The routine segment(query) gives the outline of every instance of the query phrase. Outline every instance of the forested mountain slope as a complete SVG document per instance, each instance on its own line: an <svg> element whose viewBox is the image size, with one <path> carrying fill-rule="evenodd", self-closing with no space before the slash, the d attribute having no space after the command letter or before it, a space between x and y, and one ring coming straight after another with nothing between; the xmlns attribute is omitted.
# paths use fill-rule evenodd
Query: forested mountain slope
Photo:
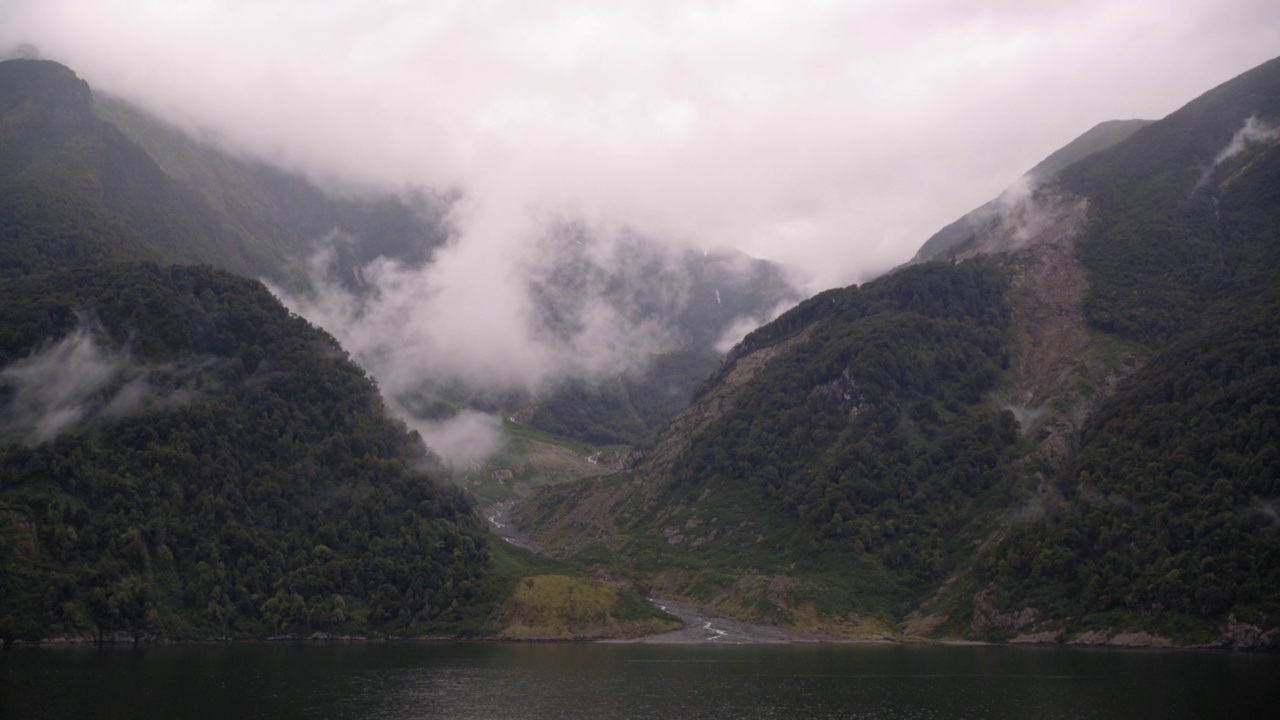
<svg viewBox="0 0 1280 720"><path fill-rule="evenodd" d="M376 386L330 336L290 313L256 280L229 274L283 278L315 247L311 232L363 235L335 241L352 270L372 253L401 253L405 263L424 262L443 233L440 214L396 199L333 199L297 177L225 156L115 104L115 118L131 117L148 151L96 115L88 85L57 63L23 60L0 63L0 524L0 640L256 637L344 633L367 635L477 634L516 637L626 636L668 627L673 621L635 596L489 540L471 503L448 483L420 439L389 415Z"/></svg>
<svg viewBox="0 0 1280 720"><path fill-rule="evenodd" d="M0 385L4 424L0 431L0 531L5 539L0 552L0 632L6 638L123 634L189 637L329 631L419 633L463 619L489 563L485 537L459 493L436 486L420 469L426 457L420 441L386 416L375 387L330 338L285 310L260 284L216 270L147 264L92 268L8 283L0 317Z"/></svg>
<svg viewBox="0 0 1280 720"><path fill-rule="evenodd" d="M1156 642L1159 637L1242 646L1280 647L1280 526L1274 513L1280 476L1275 333L1280 304L1280 61L1272 61L1206 94L1162 121L1121 128L1126 138L1058 169L992 207L990 217L946 242L949 262L910 266L864 286L824 292L747 337L694 404L661 435L654 451L629 475L543 492L523 506L524 522L558 551L629 574L636 580L744 615L858 633L893 632L1033 641Z"/></svg>
<svg viewBox="0 0 1280 720"><path fill-rule="evenodd" d="M1273 60L1211 91L1164 120L1136 132L1130 140L1061 172L1060 189L1090 198L1090 222L1077 241L1077 256L1089 272L1090 288L1082 308L1092 327L1142 345L1150 355L1147 364L1082 424L1075 461L1057 475L1056 495L1038 521L1011 526L1007 538L980 561L978 579L989 582L996 605L1008 611L1031 607L1059 616L1139 614L1142 626L1212 638L1225 617L1267 630L1280 624L1280 531L1272 508L1280 494L1280 406L1276 318L1280 316L1280 76L1280 61ZM1280 638L1237 632L1229 642L1275 644Z"/></svg>
<svg viewBox="0 0 1280 720"><path fill-rule="evenodd" d="M116 97L94 95L93 113L116 127L146 152L162 171L175 182L198 195L218 213L225 235L269 249L274 263L254 270L276 281L295 282L303 281L301 262L316 252L319 243L326 243L334 249L336 270L347 283L358 284L358 269L378 257L391 258L415 267L430 261L433 251L448 240L449 229L446 217L454 197L422 189L397 193L324 191L305 178L266 163L242 158L201 141Z"/></svg>
<svg viewBox="0 0 1280 720"><path fill-rule="evenodd" d="M248 275L275 260L258 249L223 234L218 216L200 197L169 179L142 150L111 125L93 116L91 93L87 85L68 69L51 61L11 60L0 63L0 178L4 244L0 248L0 274L10 277L106 261L147 259L211 263Z"/></svg>
<svg viewBox="0 0 1280 720"><path fill-rule="evenodd" d="M350 278L357 268L380 254L413 263L423 263L448 234L443 218L450 200L421 192L404 199L389 195L340 198L322 191L304 179L262 164L244 161L200 143L118 99L97 97L70 69L50 61L10 60L0 63L0 173L4 243L0 251L0 274L12 276L104 261L149 259L213 264L243 275L294 283L306 280L301 265L323 238L330 237L338 252L339 269Z"/></svg>

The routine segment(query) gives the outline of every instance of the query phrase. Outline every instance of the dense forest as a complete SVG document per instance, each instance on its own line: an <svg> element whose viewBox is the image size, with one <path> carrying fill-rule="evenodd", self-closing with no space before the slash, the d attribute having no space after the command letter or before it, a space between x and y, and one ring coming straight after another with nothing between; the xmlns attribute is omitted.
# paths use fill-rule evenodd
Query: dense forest
<svg viewBox="0 0 1280 720"><path fill-rule="evenodd" d="M1085 427L1076 467L1058 479L1064 499L1040 522L1013 525L999 549L984 556L977 567L979 579L998 583L1011 596L1061 617L1079 617L1121 609L1152 615L1168 612L1212 620L1233 612L1241 620L1257 624L1280 615L1280 534L1274 498L1280 497L1280 317L1270 313L1265 317L1246 318L1175 344L1115 396Z"/></svg>
<svg viewBox="0 0 1280 720"><path fill-rule="evenodd" d="M7 302L0 309L0 389L9 410L0 452L0 524L7 539L0 561L0 633L5 639L116 634L180 637L327 632L421 633L461 618L489 561L484 536L459 492L439 487L419 470L426 459L421 441L385 415L375 386L327 335L286 312L261 285L210 269L147 265L76 271L6 284ZM46 426L22 420L34 411L76 416L51 437ZM54 378L71 386L55 398L56 388L36 385ZM96 376L95 385L72 379Z"/></svg>
<svg viewBox="0 0 1280 720"><path fill-rule="evenodd" d="M794 311L799 317L814 312L813 303L829 307L806 341L752 381L762 390L747 398L695 440L673 474L674 486L730 482L761 495L770 505L824 538L839 538L846 552L872 555L910 582L934 579L947 568L948 538L972 516L975 499L1010 482L1004 464L1016 450L1017 434L1012 415L982 405L983 394L997 381L1007 357L1004 345L1009 317L1003 296L1008 278L990 262L953 267L939 264L914 267L865 286L815 298Z"/></svg>

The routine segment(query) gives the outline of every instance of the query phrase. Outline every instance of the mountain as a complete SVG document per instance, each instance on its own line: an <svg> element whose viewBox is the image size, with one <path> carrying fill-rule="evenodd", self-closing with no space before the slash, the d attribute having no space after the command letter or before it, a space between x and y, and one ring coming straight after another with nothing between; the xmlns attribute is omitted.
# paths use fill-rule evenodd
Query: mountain
<svg viewBox="0 0 1280 720"><path fill-rule="evenodd" d="M216 218L198 199L167 179L142 151L111 126L93 117L90 88L64 66L41 61L11 60L0 63L0 178L5 241L0 259L0 273L10 277L61 268L118 260L159 259L216 262L247 272L252 264L248 247L220 246Z"/></svg>
<svg viewBox="0 0 1280 720"><path fill-rule="evenodd" d="M669 248L657 241L629 232L614 243L608 260L602 260L602 240L579 226L569 226L551 234L544 247L549 261L532 273L531 293L540 331L568 343L605 308L650 344L648 355L625 372L601 378L573 378L519 410L514 416L537 429L597 445L649 445L657 431L686 406L699 384L719 366L727 345L801 298L779 265L731 251L700 252Z"/></svg>
<svg viewBox="0 0 1280 720"><path fill-rule="evenodd" d="M943 230L922 247L915 264L863 285L823 292L745 337L693 404L659 435L654 448L628 473L542 490L517 507L517 519L547 548L656 592L691 599L740 616L861 636L917 635L1043 642L1213 644L1234 647L1280 647L1280 525L1274 509L1280 482L1280 359L1276 321L1280 313L1280 58L1225 83L1161 121L1103 125L1040 164L1017 189Z"/></svg>
<svg viewBox="0 0 1280 720"><path fill-rule="evenodd" d="M510 637L628 636L670 628L674 620L629 592L502 543L491 544L474 508L414 433L390 416L376 385L330 336L288 311L255 277L292 278L291 266L312 251L310 231L363 235L344 242L355 268L365 253L400 252L403 263L426 262L441 232L440 218L412 199L333 198L294 176L217 153L119 105L106 114L131 118L147 149L97 114L89 86L56 62L0 62L0 393L0 640L171 639L328 635L476 635Z"/></svg>
<svg viewBox="0 0 1280 720"><path fill-rule="evenodd" d="M398 193L325 191L305 178L267 163L240 157L203 142L117 97L94 95L94 114L117 128L142 149L170 179L198 195L219 214L226 236L251 239L270 248L275 264L259 269L259 273L278 282L295 283L301 281L299 265L316 252L318 240L332 245L337 254L335 271L349 284L357 285L359 268L380 257L391 258L414 267L424 265L449 237L448 213L455 197L422 189Z"/></svg>
<svg viewBox="0 0 1280 720"><path fill-rule="evenodd" d="M69 267L138 260L211 264L306 296L318 282L338 282L356 301L376 291L361 270L376 258L390 258L411 269L429 266L452 232L447 216L457 195L421 189L394 194L324 190L299 175L231 153L176 128L121 99L93 93L70 69L50 61L12 60L0 64L0 96L5 118L0 138L0 219L5 243L0 246L0 275L12 277ZM533 396L455 387L428 376L399 406L423 410L422 419L435 419L467 407L519 418L535 427L593 443L647 444L657 429L684 406L696 386L720 361L717 343L734 328L755 326L800 296L775 264L725 252L699 253L671 249L659 241L630 233L613 247L578 224L569 223L543 238L537 265L526 269L534 320L544 336L570 341L584 317L604 306L617 314L626 332L648 338L626 370L568 379ZM328 262L320 269L313 260L323 252Z"/></svg>
<svg viewBox="0 0 1280 720"><path fill-rule="evenodd" d="M1118 144L1152 121L1143 120L1103 121L1029 170L1017 183L999 197L968 213L936 233L924 243L911 262L915 263L950 258L964 251L967 244L999 225L1002 217L1014 206L1025 199L1026 194L1037 185L1051 180L1063 169L1088 156Z"/></svg>
<svg viewBox="0 0 1280 720"><path fill-rule="evenodd" d="M401 198L389 195L336 198L301 178L260 163L244 161L196 141L118 99L97 97L70 69L51 61L12 59L0 64L0 207L5 241L0 257L0 275L11 276L119 260L148 260L210 264L242 275L295 284L305 277L301 267L321 238L330 237L342 252L340 268L349 278L359 266L379 255L421 264L448 235L443 218L450 200L421 192Z"/></svg>
<svg viewBox="0 0 1280 720"><path fill-rule="evenodd" d="M0 534L5 535L0 610L4 640L52 635L207 636L332 630L413 632L413 627L458 620L476 596L489 563L485 537L458 492L439 488L417 469L427 460L422 443L386 415L375 387L330 338L285 310L260 284L211 269L146 264L88 268L7 284L0 329L4 423L0 448Z"/></svg>

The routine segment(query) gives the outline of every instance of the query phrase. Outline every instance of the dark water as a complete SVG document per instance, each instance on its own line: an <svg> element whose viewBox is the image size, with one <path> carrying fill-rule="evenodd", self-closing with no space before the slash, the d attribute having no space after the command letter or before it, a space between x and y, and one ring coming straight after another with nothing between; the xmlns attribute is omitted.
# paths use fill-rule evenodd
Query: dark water
<svg viewBox="0 0 1280 720"><path fill-rule="evenodd" d="M441 643L415 644L178 646L143 649L17 648L0 651L0 718L308 718L536 719L863 718L1280 718L1280 657L1204 652L894 646L722 646L550 645Z"/></svg>

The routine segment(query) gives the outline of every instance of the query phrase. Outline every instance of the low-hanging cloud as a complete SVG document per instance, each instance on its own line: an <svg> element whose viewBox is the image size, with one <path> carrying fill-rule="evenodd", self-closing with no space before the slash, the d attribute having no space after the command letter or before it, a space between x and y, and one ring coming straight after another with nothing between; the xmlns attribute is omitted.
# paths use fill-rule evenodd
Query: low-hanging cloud
<svg viewBox="0 0 1280 720"><path fill-rule="evenodd" d="M1208 88L1271 57L1280 45L1280 5L1271 0L1040 3L907 1L726 3L717 1L428 3L274 0L246 3L75 2L71 0L21 0L0 6L0 47L33 42L44 56L67 63L96 89L126 98L221 146L297 170L331 186L458 188L464 199L453 208L454 238L425 270L379 260L362 269L363 292L325 280L326 256L314 259L314 295L285 295L290 307L326 328L356 355L405 414L423 381L531 392L567 374L605 374L671 342L670 328L654 321L627 283L623 228L676 249L733 248L800 268L810 291L861 280L905 261L934 231L998 193L1014 177L1101 119L1163 116ZM601 240L576 255L553 230L566 219L585 223ZM658 297L681 301L679 276ZM566 290L561 272L575 265L584 269Z"/></svg>
<svg viewBox="0 0 1280 720"><path fill-rule="evenodd" d="M194 396L190 381L200 369L208 366L209 360L175 364L151 365L136 362L126 350L113 348L98 341L95 323L84 318L77 328L65 337L48 343L37 351L0 369L0 440L37 444L49 441L60 435L94 423L107 422L184 403Z"/></svg>
<svg viewBox="0 0 1280 720"><path fill-rule="evenodd" d="M1259 120L1254 116L1250 116L1245 122L1241 128L1237 130L1232 139L1216 156L1213 164L1215 168L1244 151L1248 145L1274 141L1280 138L1280 126L1275 126Z"/></svg>
<svg viewBox="0 0 1280 720"><path fill-rule="evenodd" d="M338 281L332 272L335 254L331 237L309 260L310 291L298 294L277 286L271 288L291 310L328 330L371 372L391 397L417 390L426 378L441 386L488 387L496 393L511 391L535 392L566 377L587 377L618 373L649 355L673 349L668 327L638 311L635 297L626 295L606 303L603 286L614 276L600 262L617 262L613 256L598 256L581 265L561 244L534 241L513 244L500 254L477 253L484 243L459 241L437 251L434 262L416 268L383 257L360 269L357 289ZM572 281L553 276L558 273L575 275Z"/></svg>
<svg viewBox="0 0 1280 720"><path fill-rule="evenodd" d="M627 228L556 217L526 219L505 227L467 222L463 234L436 252L430 264L414 267L383 257L359 269L354 282L339 279L335 270L341 244L356 241L337 232L322 240L308 264L309 289L298 293L275 285L271 288L292 311L327 329L374 376L393 410L414 428L442 458L454 465L470 465L496 448L501 439L496 411L486 416L468 411L452 416L439 405L502 407L555 389L563 381L604 379L644 368L655 355L679 349L708 349L722 326L734 325L743 334L778 312L771 304L797 297L785 278L750 258L730 253L696 253L641 236ZM695 292L713 292L719 311L722 288L730 306L719 319L705 307L696 308ZM511 237L482 243L464 233L507 232ZM501 254L481 251L503 243ZM488 213L483 218L511 217L506 213Z"/></svg>
<svg viewBox="0 0 1280 720"><path fill-rule="evenodd" d="M816 290L853 281L902 262L934 231L991 197L1022 171L1101 119L1162 116L1208 88L1269 58L1280 45L1280 4L1267 0L1039 3L874 0L860 3L711 1L411 3L335 1L323 6L291 0L238 3L74 2L70 0L18 0L0 18L0 45L36 44L45 56L68 63L95 87L134 100L188 129L201 130L232 148L339 182L387 187L461 188L484 213L565 208L627 224L651 236L739 250L802 267Z"/></svg>
<svg viewBox="0 0 1280 720"><path fill-rule="evenodd" d="M81 327L67 337L24 359L16 361L0 371L0 386L7 390L9 397L4 409L3 437L37 443L49 440L96 414L123 414L135 408L140 398L135 378L127 379L123 377L131 364L126 355L99 348L88 328Z"/></svg>
<svg viewBox="0 0 1280 720"><path fill-rule="evenodd" d="M1231 140L1216 155L1212 164L1204 169L1192 192L1198 191L1207 185L1212 178L1214 172L1223 164L1246 150L1250 145L1271 142L1280 139L1280 127L1260 120L1255 116L1250 116L1234 134Z"/></svg>

